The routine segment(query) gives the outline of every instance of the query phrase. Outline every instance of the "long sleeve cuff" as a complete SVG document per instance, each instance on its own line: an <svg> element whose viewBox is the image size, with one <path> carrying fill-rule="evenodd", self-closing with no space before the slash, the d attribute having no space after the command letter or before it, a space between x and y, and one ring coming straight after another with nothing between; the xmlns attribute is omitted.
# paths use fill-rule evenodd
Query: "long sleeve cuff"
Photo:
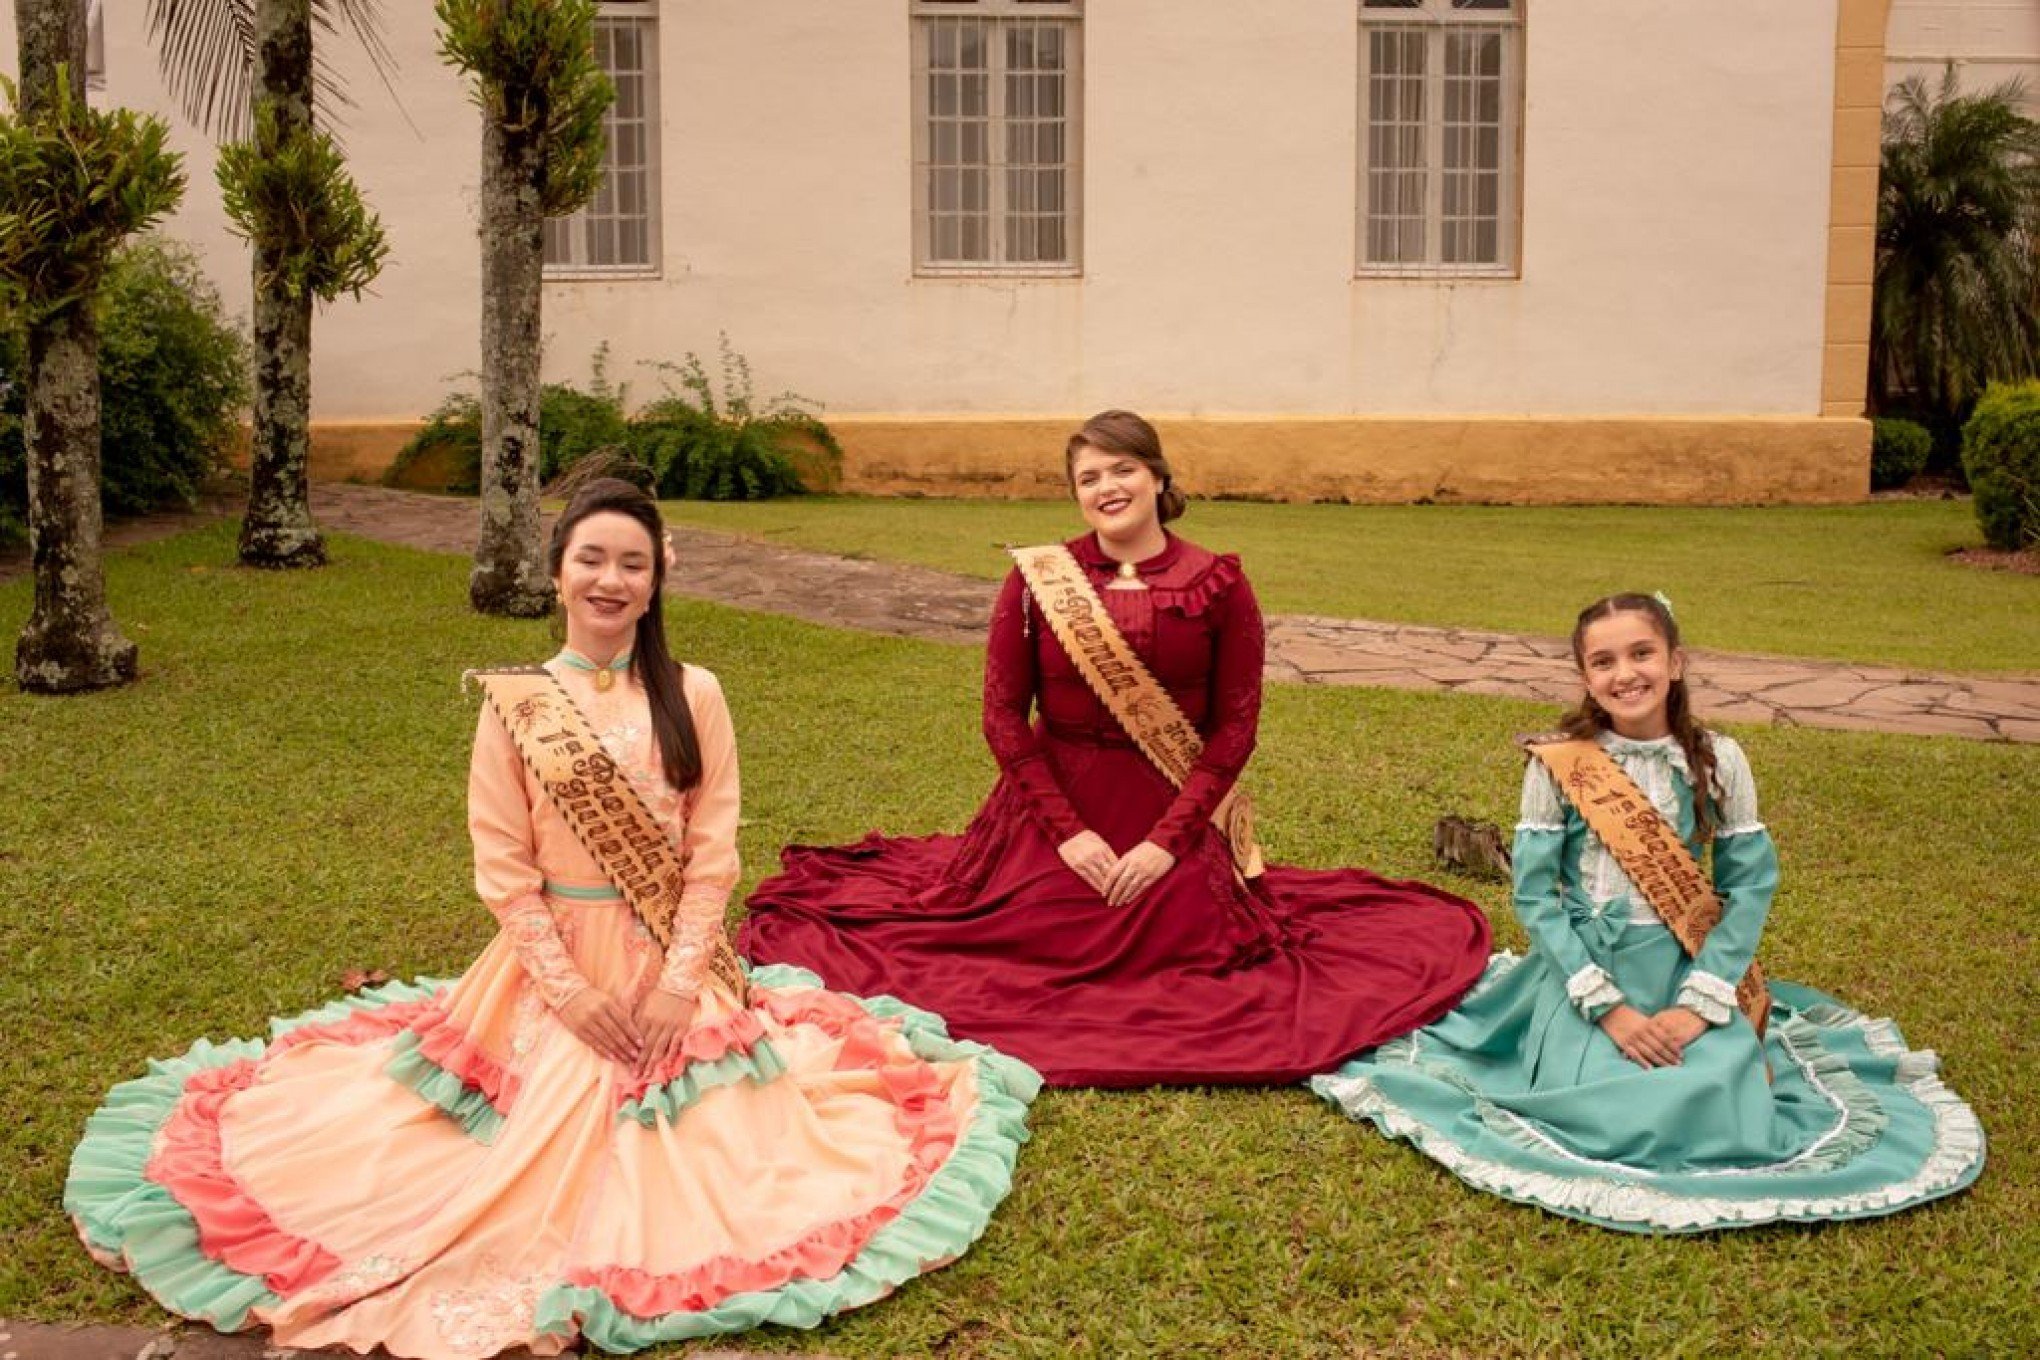
<svg viewBox="0 0 2040 1360"><path fill-rule="evenodd" d="M1590 963L1577 971L1567 980L1566 989L1568 1000L1588 1022L1596 1022L1611 1009L1626 1002L1626 998L1605 970L1598 965Z"/></svg>
<svg viewBox="0 0 2040 1360"><path fill-rule="evenodd" d="M1730 1022L1737 1010L1736 986L1722 978L1696 969L1688 973L1677 994L1675 1004L1694 1011L1711 1026L1721 1026Z"/></svg>
<svg viewBox="0 0 2040 1360"><path fill-rule="evenodd" d="M518 899L500 912L501 926L510 939L520 963L548 1006L557 1011L591 985L575 965L560 936L551 913L541 897L534 895Z"/></svg>

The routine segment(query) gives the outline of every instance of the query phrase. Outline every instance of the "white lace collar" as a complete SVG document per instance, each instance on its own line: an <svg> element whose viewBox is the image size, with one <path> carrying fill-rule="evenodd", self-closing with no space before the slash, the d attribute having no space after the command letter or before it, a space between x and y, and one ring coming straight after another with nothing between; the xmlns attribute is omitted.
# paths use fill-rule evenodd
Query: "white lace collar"
<svg viewBox="0 0 2040 1360"><path fill-rule="evenodd" d="M1690 786L1693 778L1684 750L1674 735L1668 734L1660 738L1645 740L1627 738L1611 730L1603 730L1598 739L1604 750L1619 761L1635 760L1647 763L1662 763L1679 772Z"/></svg>

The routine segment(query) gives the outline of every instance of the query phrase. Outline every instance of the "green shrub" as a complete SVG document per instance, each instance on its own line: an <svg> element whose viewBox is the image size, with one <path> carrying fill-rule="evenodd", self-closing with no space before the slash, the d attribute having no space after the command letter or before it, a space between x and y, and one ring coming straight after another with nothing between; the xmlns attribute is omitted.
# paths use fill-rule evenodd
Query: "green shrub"
<svg viewBox="0 0 2040 1360"><path fill-rule="evenodd" d="M428 418L426 423L401 449L382 479L385 485L418 490L436 490L475 495L479 489L481 452L481 424L479 399L470 392L457 391L449 395Z"/></svg>
<svg viewBox="0 0 2040 1360"><path fill-rule="evenodd" d="M840 470L841 452L832 434L803 398L785 392L759 407L754 401L748 365L722 338L720 391L694 353L677 365L657 365L679 384L634 417L625 416L626 390L606 380L606 345L593 358L593 385L585 391L568 384L546 384L540 395L540 481L548 484L596 448L618 447L651 471L659 496L678 499L751 500L801 493L814 483L832 484ZM384 479L389 485L474 493L480 482L480 405L475 395L462 391L449 396L401 451Z"/></svg>
<svg viewBox="0 0 2040 1360"><path fill-rule="evenodd" d="M236 432L249 395L247 342L238 329L225 324L218 294L189 248L158 239L140 241L119 255L100 296L103 497L107 509L117 513L138 513L173 503L192 504Z"/></svg>
<svg viewBox="0 0 2040 1360"><path fill-rule="evenodd" d="M719 338L721 380L719 393L698 356L690 352L681 364L660 366L677 380L679 388L645 408L635 424L650 436L637 446L658 475L659 495L675 499L752 500L804 492L812 481L831 484L840 473L841 449L808 400L788 391L757 405L748 364L724 335Z"/></svg>
<svg viewBox="0 0 2040 1360"><path fill-rule="evenodd" d="M1888 417L1874 420L1871 453L1870 482L1872 491L1893 489L1904 485L1921 471L1933 450L1933 438L1927 427L1908 419Z"/></svg>
<svg viewBox="0 0 2040 1360"><path fill-rule="evenodd" d="M117 253L99 294L103 504L110 513L139 513L169 505L193 503L207 478L217 471L248 399L248 347L240 331L225 321L218 294L187 247L159 238L144 238ZM0 319L0 540L20 534L26 511L25 447L26 341L16 318Z"/></svg>
<svg viewBox="0 0 2040 1360"><path fill-rule="evenodd" d="M1993 384L1981 398L1963 430L1963 462L1973 494L1976 515L1986 541L1994 548L2016 550L2040 546L2040 378L2013 384Z"/></svg>

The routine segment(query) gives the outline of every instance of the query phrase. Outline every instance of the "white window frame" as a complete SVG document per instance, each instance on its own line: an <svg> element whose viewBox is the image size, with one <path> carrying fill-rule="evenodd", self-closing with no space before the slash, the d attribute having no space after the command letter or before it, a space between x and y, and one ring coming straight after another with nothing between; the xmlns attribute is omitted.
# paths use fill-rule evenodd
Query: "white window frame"
<svg viewBox="0 0 2040 1360"><path fill-rule="evenodd" d="M1461 8L1462 0L1420 0L1398 7L1375 7L1359 0L1355 275L1362 278L1520 278L1522 135L1525 0L1506 0L1506 8ZM1497 149L1495 203L1496 258L1491 261L1452 261L1443 259L1447 220L1446 183L1449 175L1462 176L1458 191L1469 194L1483 167L1445 169L1448 134L1476 137L1489 126L1494 130ZM1418 117L1389 123L1415 139L1421 164L1378 169L1372 162L1377 128L1372 114L1377 88L1374 36L1398 33L1421 40L1423 54ZM1501 37L1497 123L1446 124L1446 55L1450 36L1471 30L1494 33ZM1369 259L1370 225L1376 219L1371 192L1377 184L1392 185L1386 220L1419 223L1423 240L1419 258ZM1477 208L1453 217L1459 223L1479 223L1488 216ZM1421 202L1400 202L1413 177L1420 181L1412 195Z"/></svg>
<svg viewBox="0 0 2040 1360"><path fill-rule="evenodd" d="M989 276L1012 278L1063 278L1081 276L1083 248L1083 0L910 0L912 59L912 211L913 273L920 277ZM990 21L995 38L988 46L986 128L986 219L990 259L981 260L933 259L932 144L929 99L930 35L935 21L960 18ZM1065 259L1050 261L1011 260L1006 152L1008 128L1005 44L997 34L1015 21L1055 24L1063 30L1062 109L1062 212Z"/></svg>
<svg viewBox="0 0 2040 1360"><path fill-rule="evenodd" d="M102 0L92 0L88 7L87 25L86 86L88 92L103 92L106 88L106 63L103 8Z"/></svg>
<svg viewBox="0 0 2040 1360"><path fill-rule="evenodd" d="M623 123L620 99L605 112L603 122L605 141L603 182L590 202L569 216L546 220L544 277L549 280L624 278L657 278L661 272L661 213L659 25L657 0L601 0L596 25L630 24L638 29L638 47L642 61L643 97L634 122L642 134L643 207L640 215L617 211L611 173L615 168L616 131ZM641 216L644 223L646 251L644 260L604 263L593 260L595 235L603 222L629 221Z"/></svg>

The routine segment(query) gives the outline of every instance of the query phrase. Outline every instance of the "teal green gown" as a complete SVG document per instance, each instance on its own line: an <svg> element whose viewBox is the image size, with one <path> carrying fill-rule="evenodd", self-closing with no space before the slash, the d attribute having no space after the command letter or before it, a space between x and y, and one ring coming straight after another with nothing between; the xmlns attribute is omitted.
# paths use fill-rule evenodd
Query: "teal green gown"
<svg viewBox="0 0 2040 1360"><path fill-rule="evenodd" d="M1610 1228L1647 1233L1694 1232L1780 1221L1824 1221L1884 1215L1964 1189L1984 1164L1984 1133L1973 1111L1940 1081L1935 1053L1909 1050L1892 1020L1867 1018L1816 990L1777 981L1767 1037L1762 1040L1734 1004L1734 987L1753 958L1779 876L1774 846L1760 819L1747 760L1731 738L1712 736L1718 775L1712 876L1725 913L1696 958L1689 958L1537 760L1530 763L1514 845L1514 906L1532 942L1528 955L1497 954L1459 1007L1436 1023L1371 1051L1310 1083L1329 1103L1412 1144L1476 1188ZM1602 744L1701 857L1685 755L1672 738L1643 743L1604 733ZM1674 1067L1646 1069L1626 1059L1595 1021L1622 1001L1649 1013L1684 1004L1710 1023Z"/></svg>

